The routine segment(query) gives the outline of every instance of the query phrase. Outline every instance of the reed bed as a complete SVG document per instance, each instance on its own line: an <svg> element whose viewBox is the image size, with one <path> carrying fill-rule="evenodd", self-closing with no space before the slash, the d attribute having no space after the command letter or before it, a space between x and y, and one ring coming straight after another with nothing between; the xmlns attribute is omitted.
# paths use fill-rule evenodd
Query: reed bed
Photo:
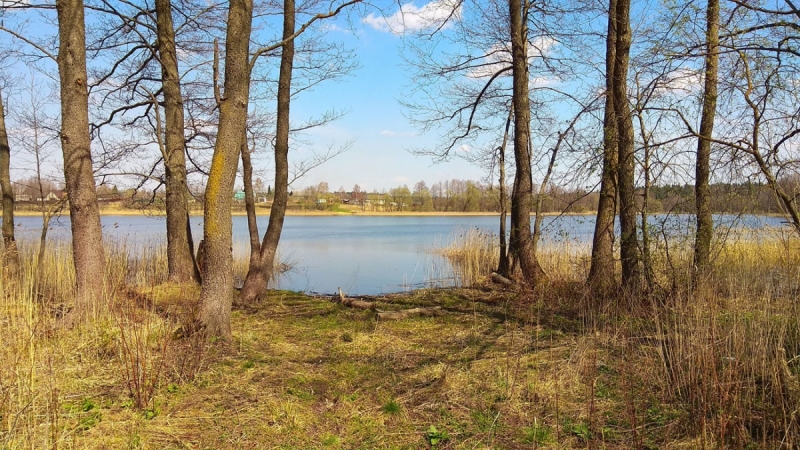
<svg viewBox="0 0 800 450"><path fill-rule="evenodd" d="M479 228L458 228L452 232L449 244L434 251L445 257L450 264L456 279L456 285L465 287L476 286L486 283L490 274L497 269L499 262L499 236L495 233ZM551 278L562 280L575 280L584 279L589 267L590 246L584 244L567 240L540 246L537 255L540 263Z"/></svg>
<svg viewBox="0 0 800 450"><path fill-rule="evenodd" d="M541 247L536 254L551 279L540 296L574 302L576 314L582 318L587 336L598 335L610 336L610 345L621 352L623 360L639 361L634 367L623 365L630 372L621 374L630 391L635 383L650 383L651 393L663 405L673 405L672 418L681 423L679 432L694 435L688 446L708 448L797 448L800 444L800 242L790 230L767 229L757 232L737 232L715 242L713 270L693 289L691 279L693 249L687 236L655 237L650 255L651 275L649 289L634 296L625 295L593 300L585 291L564 289L563 282L581 283L588 272L590 248L567 243ZM497 267L499 249L496 235L477 230L461 230L443 252L466 282L482 286L489 282L486 275ZM635 434L628 437L640 448L645 436Z"/></svg>

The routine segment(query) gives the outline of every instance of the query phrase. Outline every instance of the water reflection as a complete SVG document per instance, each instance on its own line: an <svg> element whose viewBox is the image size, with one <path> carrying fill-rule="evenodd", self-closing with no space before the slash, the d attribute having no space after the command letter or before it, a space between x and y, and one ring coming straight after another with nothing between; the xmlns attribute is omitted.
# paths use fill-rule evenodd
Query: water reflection
<svg viewBox="0 0 800 450"><path fill-rule="evenodd" d="M289 216L286 220L279 250L280 258L293 264L294 269L277 280L276 288L311 292L334 293L339 286L349 294L376 294L401 291L427 286L447 286L454 282L453 272L448 262L432 250L450 242L454 230L477 228L493 232L498 229L498 218L494 216L435 216L415 217L339 216L307 217ZM102 221L105 238L125 243L132 251L144 245L164 245L165 218L161 217L131 216L102 216ZM545 217L541 245L569 243L585 244L591 242L594 224L594 216ZM715 221L722 226L733 225L753 228L781 225L782 218L755 216L717 216ZM652 217L651 224L677 234L691 233L694 218L688 215ZM246 217L236 216L233 220L234 256L246 259L249 251ZM42 222L40 217L16 217L18 239L36 239ZM68 217L52 221L50 237L64 241L70 237ZM191 223L197 244L202 236L202 217L192 217ZM262 234L266 229L268 217L260 217L258 222Z"/></svg>

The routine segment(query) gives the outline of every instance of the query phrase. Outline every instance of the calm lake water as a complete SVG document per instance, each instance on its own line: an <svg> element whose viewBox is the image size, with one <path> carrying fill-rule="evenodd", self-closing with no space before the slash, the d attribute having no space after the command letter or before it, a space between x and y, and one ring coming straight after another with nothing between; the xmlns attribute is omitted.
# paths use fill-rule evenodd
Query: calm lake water
<svg viewBox="0 0 800 450"><path fill-rule="evenodd" d="M432 250L446 245L462 231L473 227L495 233L499 226L499 218L494 216L427 216L421 217L395 216L290 216L286 218L279 249L280 259L294 265L294 269L277 280L276 288L307 292L334 293L339 286L347 293L364 295L403 291L429 286L449 286L455 282L448 262ZM165 243L165 219L161 217L131 216L102 216L104 236L108 239L124 242L133 250L142 245L160 245ZM591 242L595 216L545 217L541 245L569 243L586 244ZM782 225L783 219L776 217L747 216L741 217L716 217L717 223L731 223L748 228ZM249 250L246 217L236 215L233 219L234 255L245 258ZM17 239L37 239L41 222L39 217L16 217ZM691 232L693 216L654 217L654 223L664 223L671 233L682 234ZM69 239L69 218L61 218L52 222L51 239ZM191 218L196 243L202 238L202 217ZM263 235L269 219L259 216L259 230Z"/></svg>

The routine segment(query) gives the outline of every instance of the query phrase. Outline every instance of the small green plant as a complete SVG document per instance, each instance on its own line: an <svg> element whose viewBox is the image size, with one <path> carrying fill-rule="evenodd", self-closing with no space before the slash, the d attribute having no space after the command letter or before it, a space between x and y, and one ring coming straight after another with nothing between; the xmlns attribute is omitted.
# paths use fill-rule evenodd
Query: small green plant
<svg viewBox="0 0 800 450"><path fill-rule="evenodd" d="M432 448L442 442L449 440L449 436L446 430L439 431L434 425L431 425L425 434L425 438Z"/></svg>
<svg viewBox="0 0 800 450"><path fill-rule="evenodd" d="M582 421L578 422L573 422L568 419L564 421L564 427L568 432L577 437L583 442L588 442L592 438L592 434L589 428L588 424Z"/></svg>
<svg viewBox="0 0 800 450"><path fill-rule="evenodd" d="M390 401L383 405L383 407L381 408L383 412L394 415L400 412L400 405L394 400L390 400Z"/></svg>
<svg viewBox="0 0 800 450"><path fill-rule="evenodd" d="M534 426L524 428L524 436L523 441L528 444L537 444L542 445L552 443L553 441L552 429L548 426L537 423L534 423Z"/></svg>
<svg viewBox="0 0 800 450"><path fill-rule="evenodd" d="M88 412L96 408L97 406L95 402L91 399L87 398L82 401L80 409L84 412Z"/></svg>
<svg viewBox="0 0 800 450"><path fill-rule="evenodd" d="M251 359L247 359L247 360L243 362L242 367L245 369L250 369L255 367L255 362Z"/></svg>
<svg viewBox="0 0 800 450"><path fill-rule="evenodd" d="M603 382L598 380L595 386L595 397L603 399L612 399L614 392L612 387Z"/></svg>
<svg viewBox="0 0 800 450"><path fill-rule="evenodd" d="M661 409L657 406L650 406L646 411L647 423L654 424L658 426L664 426L666 422L666 418Z"/></svg>
<svg viewBox="0 0 800 450"><path fill-rule="evenodd" d="M321 443L323 446L335 446L340 444L340 440L339 439L336 435L330 434L324 434L322 438Z"/></svg>
<svg viewBox="0 0 800 450"><path fill-rule="evenodd" d="M133 450L142 448L142 440L140 435L136 433L135 433L129 437L128 442L127 448Z"/></svg>
<svg viewBox="0 0 800 450"><path fill-rule="evenodd" d="M495 422L495 418L498 416L492 411L472 411L470 414L474 424L476 425L479 431L484 432L489 432L492 428Z"/></svg>
<svg viewBox="0 0 800 450"><path fill-rule="evenodd" d="M102 414L97 408L97 404L91 399L87 398L82 401L80 405L74 405L68 404L63 407L69 412L80 412L80 417L78 420L78 429L85 431L90 429L99 423L102 419Z"/></svg>

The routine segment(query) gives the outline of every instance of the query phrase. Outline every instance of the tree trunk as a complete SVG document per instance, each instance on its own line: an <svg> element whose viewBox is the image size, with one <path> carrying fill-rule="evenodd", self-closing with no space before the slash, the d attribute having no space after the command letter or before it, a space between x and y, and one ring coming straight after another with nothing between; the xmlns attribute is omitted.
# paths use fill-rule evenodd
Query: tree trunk
<svg viewBox="0 0 800 450"><path fill-rule="evenodd" d="M0 261L0 269L4 270L11 278L15 278L19 270L19 257L14 234L14 195L10 178L10 148L6 131L4 107L2 95L0 91L0 191L2 194L2 234L4 246L4 252Z"/></svg>
<svg viewBox="0 0 800 450"><path fill-rule="evenodd" d="M248 107L250 76L249 48L252 20L252 2L248 0L230 0L227 25L224 95L221 99L219 127L205 194L204 227L204 239L206 260L201 289L199 319L208 335L231 339L230 317L233 300L232 235L231 205L233 188L238 164L241 143L245 130Z"/></svg>
<svg viewBox="0 0 800 450"><path fill-rule="evenodd" d="M641 218L642 241L641 256L645 284L648 292L652 292L655 285L655 281L654 268L652 262L649 225L649 195L652 187L651 166L651 158L652 150L650 146L651 135L648 134L643 113L644 105L637 105L637 116L642 142L643 157L642 158L642 172L644 182L642 199Z"/></svg>
<svg viewBox="0 0 800 450"><path fill-rule="evenodd" d="M707 7L707 16L705 72L703 103L696 159L696 179L695 183L696 221L697 226L694 253L694 260L693 283L696 287L698 282L707 272L710 265L710 250L713 231L713 221L710 205L710 191L709 187L711 143L715 118L717 98L717 88L719 57L718 49L719 45L719 19L720 9L719 0L708 0Z"/></svg>
<svg viewBox="0 0 800 450"><path fill-rule="evenodd" d="M240 296L241 301L246 303L254 301L266 291L273 270L277 249L282 231L288 199L288 163L291 87L294 53L294 40L290 39L283 44L279 73L279 80L277 98L277 108L275 150L275 186L274 197L270 213L268 227L261 245L260 260L255 264L250 265ZM295 26L295 0L284 0L283 40L286 40L294 34Z"/></svg>
<svg viewBox="0 0 800 450"><path fill-rule="evenodd" d="M44 283L45 272L43 263L45 256L47 237L50 223L52 218L64 205L65 199L61 199L55 204L48 206L41 196L39 205L42 218L42 224L40 232L39 247L35 262L36 272L34 286L34 292L40 292L40 288ZM39 114L37 102L31 102L31 116L32 122L30 123L32 134L35 163L35 178L39 193L44 193L44 181L42 177L42 157L39 132L40 134L41 125L39 121Z"/></svg>
<svg viewBox="0 0 800 450"><path fill-rule="evenodd" d="M75 304L71 320L77 319L92 311L102 295L105 266L105 260L100 219L92 163L89 129L84 8L83 0L57 0L56 5L58 15L59 41L58 65L60 78L61 110L62 127L60 136L62 147L66 188L70 208L73 254L77 285Z"/></svg>
<svg viewBox="0 0 800 450"><path fill-rule="evenodd" d="M563 134L561 134L557 143L552 150L548 163L548 167L544 177L539 187L535 209L535 216L532 237L532 245L535 252L538 248L538 244L541 237L541 225L543 221L542 206L543 200L545 196L545 191L554 170L554 165L558 154L558 150L563 140ZM529 148L533 146L529 140L529 142Z"/></svg>
<svg viewBox="0 0 800 450"><path fill-rule="evenodd" d="M250 245L250 257L249 266L256 264L260 261L260 252L261 248L255 206L255 196L253 187L252 174L253 171L246 133L243 137L241 152L241 156L243 168L243 181L245 196L245 207L247 215L247 220Z"/></svg>
<svg viewBox="0 0 800 450"><path fill-rule="evenodd" d="M618 0L615 8L616 46L614 73L613 97L617 128L618 167L617 172L620 207L619 211L621 239L622 286L627 289L634 289L640 285L641 276L636 217L635 192L635 162L632 119L627 96L627 79L631 41L630 16L630 0Z"/></svg>
<svg viewBox="0 0 800 450"><path fill-rule="evenodd" d="M510 125L513 118L513 106L509 110L509 115L507 119L502 145L499 149L498 159L499 173L499 189L500 223L499 240L500 248L499 263L497 272L504 277L508 278L510 275L510 267L508 255L506 236L507 201L506 194L505 157L509 133Z"/></svg>
<svg viewBox="0 0 800 450"><path fill-rule="evenodd" d="M514 145L516 169L511 211L511 230L510 250L519 262L523 276L531 285L537 285L546 279L546 274L539 264L532 244L530 215L532 193L531 170L531 156L528 145L530 124L529 83L527 55L527 36L525 23L523 19L525 9L525 0L509 0L509 18L512 52L513 96L514 120Z"/></svg>
<svg viewBox="0 0 800 450"><path fill-rule="evenodd" d="M613 248L615 237L614 225L616 213L617 191L617 130L613 91L616 54L616 23L614 18L617 0L609 0L609 11L606 48L606 83L603 146L603 159L598 208L596 217L588 282L594 294L601 294L607 292L615 283L615 265Z"/></svg>
<svg viewBox="0 0 800 450"><path fill-rule="evenodd" d="M184 115L173 25L170 0L155 0L157 21L158 51L161 65L165 118L165 147L164 162L165 166L167 247L169 281L181 283L186 282L199 283L199 274L194 258L189 220L188 193L185 154L184 125Z"/></svg>

